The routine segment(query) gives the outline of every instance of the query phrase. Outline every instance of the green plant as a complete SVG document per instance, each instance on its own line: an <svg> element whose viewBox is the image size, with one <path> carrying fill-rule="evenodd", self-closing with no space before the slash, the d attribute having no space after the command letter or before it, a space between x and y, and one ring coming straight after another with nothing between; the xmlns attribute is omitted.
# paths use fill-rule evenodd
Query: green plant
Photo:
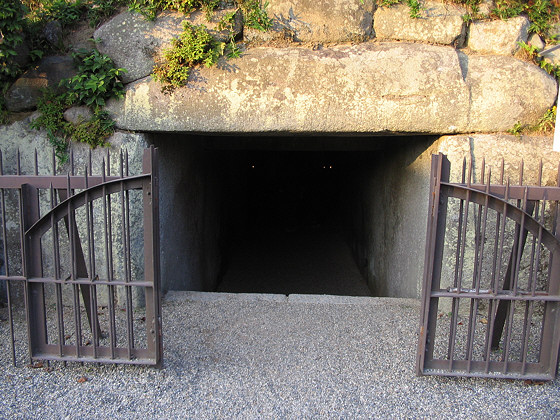
<svg viewBox="0 0 560 420"><path fill-rule="evenodd" d="M87 4L82 0L71 1L63 0L55 0L51 3L47 3L44 9L39 12L39 17L44 21L49 21L56 20L60 22L62 26L71 26L79 21L87 10Z"/></svg>
<svg viewBox="0 0 560 420"><path fill-rule="evenodd" d="M531 22L530 31L538 34L543 37L548 38L553 22L558 21L558 17L560 12L560 8L556 5L554 0L532 0L528 2L524 0L496 0L495 4L496 6L492 13L500 19L506 19L518 16L525 13Z"/></svg>
<svg viewBox="0 0 560 420"><path fill-rule="evenodd" d="M402 2L402 0L381 0L377 3L381 6L386 7L390 7L394 5Z"/></svg>
<svg viewBox="0 0 560 420"><path fill-rule="evenodd" d="M111 59L106 55L102 54L96 50L91 51L81 50L73 55L78 65L78 73L73 77L62 81L61 84L68 89L68 98L73 103L82 104L96 108L104 106L106 100L112 97L122 98L124 94L124 85L118 77L127 70L120 68L115 68Z"/></svg>
<svg viewBox="0 0 560 420"><path fill-rule="evenodd" d="M536 132L537 131L545 133L552 132L554 131L557 113L557 106L553 106L553 107L547 110L543 116L537 123L534 128Z"/></svg>
<svg viewBox="0 0 560 420"><path fill-rule="evenodd" d="M165 85L163 89L172 89L185 85L188 79L191 67L200 64L210 67L216 63L220 56L224 53L225 43L216 41L207 31L205 25L194 26L187 22L183 22L183 31L178 38L173 39L171 48L167 49L163 52L163 61L155 65L153 72L155 80Z"/></svg>
<svg viewBox="0 0 560 420"><path fill-rule="evenodd" d="M553 106L545 112L543 116L539 120L536 124L528 126L526 125L522 125L519 121L509 130L507 130L508 133L519 136L524 133L534 133L547 134L553 132L555 127L556 118L557 110L557 106Z"/></svg>
<svg viewBox="0 0 560 420"><path fill-rule="evenodd" d="M495 7L492 12L498 17L503 20L518 16L526 10L527 6L526 2L519 0L495 0Z"/></svg>
<svg viewBox="0 0 560 420"><path fill-rule="evenodd" d="M79 142L87 144L92 148L109 146L106 140L112 133L113 135L115 122L111 119L106 111L96 110L91 120L87 121L82 121L75 125L70 125L69 134L73 141Z"/></svg>
<svg viewBox="0 0 560 420"><path fill-rule="evenodd" d="M24 17L24 10L20 0L3 0L0 4L0 83L4 84L12 78L18 75L21 70L15 60L17 54L16 49L23 41Z"/></svg>
<svg viewBox="0 0 560 420"><path fill-rule="evenodd" d="M556 16L556 20L560 12L560 8L555 5L551 0L533 0L527 8L528 17L531 22L530 31L538 34L544 37L548 37L549 32L552 27L552 22Z"/></svg>
<svg viewBox="0 0 560 420"><path fill-rule="evenodd" d="M421 16L420 11L423 9L420 4L418 0L406 0L408 5L410 9L410 17L414 18L418 18Z"/></svg>
<svg viewBox="0 0 560 420"><path fill-rule="evenodd" d="M223 15L219 22L218 21L217 27L219 31L226 30L233 31L234 27L235 19L235 17L239 9L227 13Z"/></svg>
<svg viewBox="0 0 560 420"><path fill-rule="evenodd" d="M537 65L551 75L560 80L560 66L551 63L538 54L540 50L536 47L535 47L522 41L518 43L520 47L520 52L519 57L528 61L530 61Z"/></svg>
<svg viewBox="0 0 560 420"><path fill-rule="evenodd" d="M511 129L507 130L508 133L513 135L520 136L525 127L526 126L522 125L518 120L518 122L514 124L514 125Z"/></svg>
<svg viewBox="0 0 560 420"><path fill-rule="evenodd" d="M158 10L161 10L161 1L149 0L132 0L129 4L129 11L141 14L144 18L151 21L155 19L157 14Z"/></svg>
<svg viewBox="0 0 560 420"><path fill-rule="evenodd" d="M126 0L93 0L89 6L87 10L87 16L89 23L91 27L96 27L102 20L107 18L115 14L119 6L125 4Z"/></svg>
<svg viewBox="0 0 560 420"><path fill-rule="evenodd" d="M263 3L259 0L240 0L240 6L243 11L245 15L245 25L250 28L256 29L262 31L268 31L272 27L273 19L269 18L266 10L269 4L268 0Z"/></svg>
<svg viewBox="0 0 560 420"><path fill-rule="evenodd" d="M68 158L67 148L68 144L67 140L67 136L69 128L69 123L64 120L63 114L68 104L65 95L59 95L53 89L48 89L43 92L43 96L39 99L37 108L40 112L40 116L32 122L31 127L37 129L45 128L49 142L54 148L57 159L62 163L66 162Z"/></svg>
<svg viewBox="0 0 560 420"><path fill-rule="evenodd" d="M75 124L68 122L64 119L64 112L72 103L67 94L57 94L53 89L47 89L43 92L43 96L39 99L37 108L40 113L39 117L32 122L31 127L37 129L45 129L49 142L55 150L55 154L60 163L66 162L68 158L68 144L70 140L88 144L91 148L100 147L104 147L108 145L106 140L114 131L114 122L105 111L96 108L93 113L93 117L89 120L80 121Z"/></svg>
<svg viewBox="0 0 560 420"><path fill-rule="evenodd" d="M197 8L200 8L205 11L207 20L210 20L216 7L217 7L220 1L218 0L129 0L129 10L135 12L142 14L147 20L154 20L158 11L167 10L172 10L181 12L187 15Z"/></svg>

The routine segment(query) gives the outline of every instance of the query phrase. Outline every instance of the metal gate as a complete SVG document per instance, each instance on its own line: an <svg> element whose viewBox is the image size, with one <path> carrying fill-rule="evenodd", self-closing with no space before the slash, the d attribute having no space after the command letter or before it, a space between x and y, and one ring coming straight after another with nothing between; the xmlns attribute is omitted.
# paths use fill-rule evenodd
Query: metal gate
<svg viewBox="0 0 560 420"><path fill-rule="evenodd" d="M109 151L102 162L99 175L93 176L91 151L82 174L76 175L74 157L71 153L69 174L58 176L54 151L52 155L52 175L40 175L36 150L33 175L23 175L19 150L17 154L15 174L4 174L2 154L0 152L0 197L4 272L0 279L6 281L12 357L16 364L16 343L14 312L18 298L24 300L27 329L27 345L31 361L44 360L141 364L161 366L162 359L160 286L159 275L159 240L157 150L153 148L144 150L142 174L130 177L128 153L120 151L115 174L111 175L111 163Z"/></svg>
<svg viewBox="0 0 560 420"><path fill-rule="evenodd" d="M482 163L479 183L475 183L472 164L463 163L461 183L449 183L450 164L446 156L439 154L432 157L431 180L423 293L417 364L418 374L552 380L556 374L560 341L560 224L559 211L560 187L542 186L542 161L539 169L537 186L523 185L523 161L520 166L518 185L513 185L508 178L505 182L503 161L495 184L490 170Z"/></svg>

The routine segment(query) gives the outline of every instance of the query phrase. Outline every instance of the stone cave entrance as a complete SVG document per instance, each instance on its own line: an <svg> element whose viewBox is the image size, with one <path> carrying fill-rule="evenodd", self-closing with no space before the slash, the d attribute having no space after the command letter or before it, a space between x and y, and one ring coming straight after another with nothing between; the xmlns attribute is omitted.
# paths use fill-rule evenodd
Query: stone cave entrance
<svg viewBox="0 0 560 420"><path fill-rule="evenodd" d="M388 165L392 160L413 159L435 140L427 137L363 137L276 136L266 137L157 135L152 140L160 150L160 161L162 281L164 290L192 290L243 293L320 294L357 296L389 295L384 290L381 270L376 269L372 233L383 218L369 220L372 211L394 211L391 197L403 193L393 184L396 178L400 179ZM380 190L386 190L387 198L379 195Z"/></svg>

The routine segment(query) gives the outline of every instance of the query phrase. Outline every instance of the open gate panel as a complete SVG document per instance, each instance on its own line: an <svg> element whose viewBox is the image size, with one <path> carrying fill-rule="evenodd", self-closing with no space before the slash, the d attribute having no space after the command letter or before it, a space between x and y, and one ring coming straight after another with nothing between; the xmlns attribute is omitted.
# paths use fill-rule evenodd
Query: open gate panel
<svg viewBox="0 0 560 420"><path fill-rule="evenodd" d="M560 198L560 187L542 187L542 163L539 169L537 185L523 185L523 162L516 186L509 179L505 180L503 163L499 173L493 175L483 162L478 183L474 183L474 169L463 162L461 183L449 183L450 164L446 156L433 155L422 307L417 364L418 374L511 378L542 380L555 379L560 341L559 314L560 290L560 253L558 205Z"/></svg>
<svg viewBox="0 0 560 420"><path fill-rule="evenodd" d="M24 300L27 329L27 345L31 361L48 360L160 365L162 358L159 271L158 199L157 180L157 151L152 148L144 151L142 175L129 176L129 160L126 152L120 153L112 175L109 151L103 160L99 175L93 175L91 153L83 171L78 175L71 154L69 174L58 175L54 152L52 156L52 174L40 174L36 150L34 174L22 175L20 154L15 155L15 174L5 174L0 153L0 192L3 271L0 280L6 280L12 357L16 364L16 333L14 329L14 309L19 301Z"/></svg>

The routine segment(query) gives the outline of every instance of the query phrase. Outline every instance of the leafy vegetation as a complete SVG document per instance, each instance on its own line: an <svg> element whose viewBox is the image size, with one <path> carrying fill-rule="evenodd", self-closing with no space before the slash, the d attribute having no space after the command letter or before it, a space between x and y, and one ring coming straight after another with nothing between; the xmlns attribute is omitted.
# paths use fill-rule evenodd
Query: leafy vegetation
<svg viewBox="0 0 560 420"><path fill-rule="evenodd" d="M172 89L185 85L189 75L191 67L198 64L202 64L209 67L215 64L224 52L225 48L225 43L216 41L207 31L205 25L194 26L187 22L183 22L183 31L180 36L172 41L172 46L163 53L163 61L157 64L153 69L154 79L164 84L164 89Z"/></svg>
<svg viewBox="0 0 560 420"><path fill-rule="evenodd" d="M258 0L241 0L240 5L245 15L245 25L250 28L256 29L262 31L268 31L272 26L273 20L268 17L266 10L269 6L269 2L267 1L263 4Z"/></svg>
<svg viewBox="0 0 560 420"><path fill-rule="evenodd" d="M24 10L20 0L3 0L0 4L0 83L4 83L8 80L18 75L21 70L15 59L17 55L16 49L23 41L24 19Z"/></svg>
<svg viewBox="0 0 560 420"><path fill-rule="evenodd" d="M39 100L37 108L40 112L40 116L34 120L31 126L36 129L45 129L49 141L53 147L58 160L62 163L66 162L68 158L67 149L67 137L70 123L64 120L63 114L68 104L64 95L59 95L53 90L47 89Z"/></svg>
<svg viewBox="0 0 560 420"><path fill-rule="evenodd" d="M158 11L171 10L181 12L187 15L196 9L200 8L205 11L207 20L210 20L216 7L218 6L220 0L131 0L129 3L129 10L139 13L149 20L154 20Z"/></svg>
<svg viewBox="0 0 560 420"><path fill-rule="evenodd" d="M106 112L102 110L106 100L111 97L121 98L124 93L124 87L118 76L123 73L125 69L116 69L109 57L95 50L91 52L81 51L73 56L79 63L77 75L60 83L68 89L64 94L57 94L52 88L45 91L43 97L39 100L38 109L41 114L32 124L33 128L46 130L49 141L54 148L56 156L63 164L67 159L67 145L69 140L88 144L93 148L107 145L106 140L114 131L114 123ZM63 114L66 109L74 105L87 105L93 112L93 119L73 124L65 121Z"/></svg>
<svg viewBox="0 0 560 420"><path fill-rule="evenodd" d="M519 122L516 123L512 129L508 130L508 133L519 136L523 134L549 134L553 132L555 128L556 117L557 113L557 106L553 106L545 112L545 113L539 120L536 124L531 126L523 125Z"/></svg>
<svg viewBox="0 0 560 420"><path fill-rule="evenodd" d="M521 48L519 56L521 58L532 62L540 67L548 73L555 77L560 81L560 66L551 63L538 54L540 50L536 47L528 44L524 42L518 42Z"/></svg>
<svg viewBox="0 0 560 420"><path fill-rule="evenodd" d="M63 84L68 90L67 96L72 103L86 105L94 108L98 108L104 106L106 100L112 97L122 98L124 94L124 85L118 77L127 71L121 68L115 68L111 59L106 55L102 54L96 50L91 51L81 50L77 53L73 54L74 59L78 65L78 73L73 77L64 81Z"/></svg>
<svg viewBox="0 0 560 420"><path fill-rule="evenodd" d="M538 34L543 37L547 38L552 27L553 22L558 20L560 8L556 6L554 0L533 0L528 2L524 0L496 0L493 14L501 19L506 19L518 16L525 13L531 22L530 31Z"/></svg>

